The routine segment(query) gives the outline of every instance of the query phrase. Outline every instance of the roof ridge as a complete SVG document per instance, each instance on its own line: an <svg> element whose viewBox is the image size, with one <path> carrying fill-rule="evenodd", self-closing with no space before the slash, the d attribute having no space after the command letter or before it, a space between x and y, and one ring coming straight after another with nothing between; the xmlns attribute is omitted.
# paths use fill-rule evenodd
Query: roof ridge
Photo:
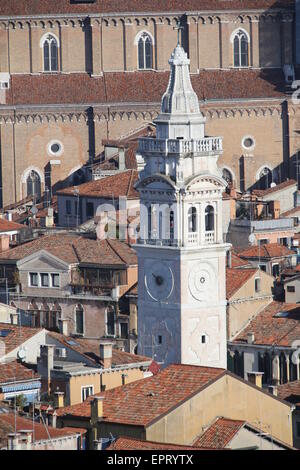
<svg viewBox="0 0 300 470"><path fill-rule="evenodd" d="M118 257L121 261L127 265L128 264L124 258L122 258L122 257L116 250L112 245L111 240L108 238L106 238L106 240L110 247Z"/></svg>

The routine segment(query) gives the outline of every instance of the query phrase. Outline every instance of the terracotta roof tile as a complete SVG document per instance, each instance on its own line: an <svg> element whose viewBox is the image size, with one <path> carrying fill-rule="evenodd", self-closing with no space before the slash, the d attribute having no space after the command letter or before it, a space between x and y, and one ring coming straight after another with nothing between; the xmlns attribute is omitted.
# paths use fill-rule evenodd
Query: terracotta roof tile
<svg viewBox="0 0 300 470"><path fill-rule="evenodd" d="M95 78L83 73L76 73L68 75L61 74L21 75L23 74L12 75L10 90L6 92L6 105L82 104L135 103L161 103L161 97L167 88L170 72L142 71L134 72L104 72L103 77ZM284 77L282 70L271 70L230 70L226 71L216 70L201 71L196 75L191 75L192 85L200 100L245 98L243 99L278 97L283 97L285 88ZM151 83L151 93L149 93L149 83Z"/></svg>
<svg viewBox="0 0 300 470"><path fill-rule="evenodd" d="M145 426L172 409L177 406L225 373L224 369L176 364L168 367L154 376L100 393L98 396L104 396L104 421L118 423L122 423ZM80 404L60 409L57 412L59 416L69 415L84 417L90 417L90 401L94 398L90 396L88 400Z"/></svg>
<svg viewBox="0 0 300 470"><path fill-rule="evenodd" d="M283 384L278 386L278 397L282 399L298 406L300 406L300 380L296 380L298 381L287 382L289 383Z"/></svg>
<svg viewBox="0 0 300 470"><path fill-rule="evenodd" d="M234 252L232 252L231 255L231 268L237 268L251 266L251 264L247 261L241 258Z"/></svg>
<svg viewBox="0 0 300 470"><path fill-rule="evenodd" d="M49 440L49 436L53 439L68 436L73 436L77 434L82 434L82 429L78 430L74 428L54 428L50 426L47 427L49 434L47 432L44 425L39 423L34 423L34 431L35 441ZM0 443L5 445L5 439L8 433L15 432L15 414L10 412L11 413L0 413ZM33 427L32 420L17 415L16 419L17 427L17 431L32 429Z"/></svg>
<svg viewBox="0 0 300 470"><path fill-rule="evenodd" d="M75 188L78 192L79 196L83 196L101 198L109 198L107 199L117 198L121 196L125 196L130 199L139 199L139 193L134 189L134 185L138 180L138 172L135 170L129 170L97 180L92 181L76 186L67 188L57 191L57 195L67 195L75 197L74 192Z"/></svg>
<svg viewBox="0 0 300 470"><path fill-rule="evenodd" d="M229 445L230 442L237 433L244 425L246 421L228 419L226 418L219 418L194 442L194 446L197 446L211 448L224 448Z"/></svg>
<svg viewBox="0 0 300 470"><path fill-rule="evenodd" d="M21 230L26 228L24 225L20 224L0 218L0 232L16 231Z"/></svg>
<svg viewBox="0 0 300 470"><path fill-rule="evenodd" d="M33 371L27 368L22 364L16 361L13 361L9 363L0 363L0 385L6 383L17 381L17 382L31 380L36 380L41 377Z"/></svg>
<svg viewBox="0 0 300 470"><path fill-rule="evenodd" d="M258 196L262 197L282 190L285 189L290 186L297 185L297 183L295 180L291 179L289 180L287 180L273 187L263 190L253 190L252 193Z"/></svg>
<svg viewBox="0 0 300 470"><path fill-rule="evenodd" d="M74 13L78 14L83 13L130 12L142 12L146 11L151 12L172 11L180 11L184 12L188 11L211 10L213 11L237 9L239 11L245 9L254 9L287 8L293 6L293 0L280 0L275 2L274 0L172 0L168 0L167 7L165 2L158 0L153 0L150 2L141 2L138 0L125 0L120 3L119 0L112 0L105 2L98 0L94 3L85 4L81 3L76 5L68 0L26 0L24 3L19 0L9 0L9 2L4 1L0 3L0 15L8 16L13 15L35 15L51 13Z"/></svg>
<svg viewBox="0 0 300 470"><path fill-rule="evenodd" d="M188 451L197 450L209 450L198 446L188 446L164 443L150 441L146 441L138 439L126 437L119 437L105 450L112 450L116 451L125 450L175 450L173 451L179 450L190 450Z"/></svg>
<svg viewBox="0 0 300 470"><path fill-rule="evenodd" d="M247 342L247 333L254 332L254 344L261 345L289 346L300 337L300 308L299 304L289 304L281 302L272 302L251 321L248 325L234 340L234 342L241 343Z"/></svg>
<svg viewBox="0 0 300 470"><path fill-rule="evenodd" d="M63 261L70 263L88 263L102 265L137 265L137 259L135 251L127 244L116 239L112 240L107 239L101 240L97 240L79 236L65 234L47 235L39 238L28 243L23 244L0 254L0 260L18 260L26 257L41 250L45 250Z"/></svg>
<svg viewBox="0 0 300 470"><path fill-rule="evenodd" d="M268 244L252 246L243 250L239 252L239 257L248 259L255 258L266 258L283 257L288 256L295 255L295 252L282 245L275 243L270 243Z"/></svg>
<svg viewBox="0 0 300 470"><path fill-rule="evenodd" d="M94 361L98 364L102 365L99 357L100 345L100 341L91 339L79 338L67 337L59 333L49 332L48 335L52 336L67 347L80 353L86 356ZM125 352L112 348L112 362L113 366L117 366L122 365L138 363L142 362L147 363L152 362L152 359L144 356L133 354Z"/></svg>
<svg viewBox="0 0 300 470"><path fill-rule="evenodd" d="M299 216L300 210L300 206L298 206L296 207L291 209L280 214L281 217L283 217L296 216L297 213Z"/></svg>
<svg viewBox="0 0 300 470"><path fill-rule="evenodd" d="M226 268L226 298L229 299L235 293L250 279L259 271L255 268L251 269L232 269Z"/></svg>
<svg viewBox="0 0 300 470"><path fill-rule="evenodd" d="M42 329L38 328L34 328L22 326L22 327L5 323L0 323L0 338L1 342L5 344L5 354L7 354L15 349L28 340L32 337L39 333ZM2 331L5 334L1 334Z"/></svg>

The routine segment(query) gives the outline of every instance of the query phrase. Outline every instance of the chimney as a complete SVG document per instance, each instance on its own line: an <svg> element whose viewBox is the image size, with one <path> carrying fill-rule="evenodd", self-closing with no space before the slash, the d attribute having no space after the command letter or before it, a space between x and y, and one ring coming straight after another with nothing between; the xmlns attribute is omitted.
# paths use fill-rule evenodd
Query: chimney
<svg viewBox="0 0 300 470"><path fill-rule="evenodd" d="M119 170L125 170L125 150L124 148L120 148L118 149L119 163Z"/></svg>
<svg viewBox="0 0 300 470"><path fill-rule="evenodd" d="M232 251L230 250L228 251L227 252L227 268L232 268Z"/></svg>
<svg viewBox="0 0 300 470"><path fill-rule="evenodd" d="M91 402L91 422L93 423L97 422L100 418L103 418L103 409L104 397L102 396L97 396L99 397L94 397Z"/></svg>
<svg viewBox="0 0 300 470"><path fill-rule="evenodd" d="M111 368L112 362L112 351L113 343L111 342L103 342L101 343L100 344L100 361L102 362L103 366L103 368Z"/></svg>
<svg viewBox="0 0 300 470"><path fill-rule="evenodd" d="M21 436L20 438L22 450L31 450L31 447L33 439L33 430L20 430L19 432Z"/></svg>
<svg viewBox="0 0 300 470"><path fill-rule="evenodd" d="M59 329L60 333L64 335L64 336L68 336L68 320L66 319L60 319L58 320L59 324Z"/></svg>
<svg viewBox="0 0 300 470"><path fill-rule="evenodd" d="M255 336L253 332L249 332L247 335L247 343L249 344L253 344L255 340Z"/></svg>
<svg viewBox="0 0 300 470"><path fill-rule="evenodd" d="M8 235L1 235L0 238L0 253L4 252L8 250L9 250L10 246L10 236Z"/></svg>
<svg viewBox="0 0 300 470"><path fill-rule="evenodd" d="M42 391L45 392L50 393L51 373L54 367L54 345L42 345L40 348L40 357L38 361L37 371L41 375L42 381Z"/></svg>
<svg viewBox="0 0 300 470"><path fill-rule="evenodd" d="M20 442L21 434L19 433L11 433L7 435L8 440L7 445L8 450L21 450L21 446Z"/></svg>
<svg viewBox="0 0 300 470"><path fill-rule="evenodd" d="M271 214L273 219L279 219L280 217L280 201L270 201L269 204L269 210Z"/></svg>
<svg viewBox="0 0 300 470"><path fill-rule="evenodd" d="M64 406L64 392L58 392L58 391L54 393L55 399L55 408L63 408Z"/></svg>
<svg viewBox="0 0 300 470"><path fill-rule="evenodd" d="M278 394L278 390L277 386L269 386L268 389L269 393L275 396L279 395Z"/></svg>
<svg viewBox="0 0 300 470"><path fill-rule="evenodd" d="M252 371L247 373L248 377L248 381L253 384L260 388L262 388L262 377L264 373L262 372L258 372Z"/></svg>

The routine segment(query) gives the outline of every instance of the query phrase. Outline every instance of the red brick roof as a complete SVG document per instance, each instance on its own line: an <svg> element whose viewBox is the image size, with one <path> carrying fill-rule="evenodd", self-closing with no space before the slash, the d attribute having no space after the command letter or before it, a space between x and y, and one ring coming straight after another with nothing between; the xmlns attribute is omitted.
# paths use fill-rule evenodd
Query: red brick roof
<svg viewBox="0 0 300 470"><path fill-rule="evenodd" d="M298 381L287 382L289 383L283 384L278 386L278 397L282 399L298 406L300 406L300 380L296 380Z"/></svg>
<svg viewBox="0 0 300 470"><path fill-rule="evenodd" d="M268 244L252 246L241 251L239 254L240 257L249 259L254 258L271 258L284 257L288 256L295 255L295 252L282 245L275 243L270 243Z"/></svg>
<svg viewBox="0 0 300 470"><path fill-rule="evenodd" d="M241 258L234 252L232 252L231 255L231 268L237 268L251 266L251 264L247 261Z"/></svg>
<svg viewBox="0 0 300 470"><path fill-rule="evenodd" d="M224 448L230 444L230 442L241 428L245 425L245 421L235 420L224 418L219 418L194 442L194 446L197 446L209 448Z"/></svg>
<svg viewBox="0 0 300 470"><path fill-rule="evenodd" d="M26 75L19 74L11 76L11 87L6 93L6 105L15 105L77 104L110 103L161 103L161 98L167 87L169 78L169 72L142 71L134 72L105 72L102 77L94 78L85 73ZM281 69L275 70L230 70L224 71L219 70L201 71L196 75L191 75L192 85L200 100L245 98L243 99L278 97L284 97L284 76ZM149 83L151 83L151 92L149 92Z"/></svg>
<svg viewBox="0 0 300 470"><path fill-rule="evenodd" d="M234 294L250 279L256 274L258 270L257 268L249 269L232 269L226 268L226 298L229 299Z"/></svg>
<svg viewBox="0 0 300 470"><path fill-rule="evenodd" d="M118 423L130 424L137 426L146 426L163 415L179 405L220 377L225 373L224 369L176 364L168 367L154 376L100 393L98 396L104 396L103 408L104 410L104 421ZM57 412L59 416L68 415L83 417L90 417L90 403L92 396L88 400L80 404L60 409Z"/></svg>
<svg viewBox="0 0 300 470"><path fill-rule="evenodd" d="M295 180L291 179L289 180L287 180L273 187L271 187L265 190L253 190L252 193L258 196L262 197L285 189L290 186L297 185L297 183Z"/></svg>
<svg viewBox="0 0 300 470"><path fill-rule="evenodd" d="M100 341L91 339L79 338L67 337L59 333L49 332L48 335L52 336L67 347L80 353L86 356L90 359L94 361L98 364L102 365L99 357L100 345ZM151 358L122 351L112 348L112 365L117 366L138 363L146 363L153 362Z"/></svg>
<svg viewBox="0 0 300 470"><path fill-rule="evenodd" d="M41 377L33 371L27 368L22 364L16 361L13 361L9 363L0 363L0 385L6 383L17 381L18 382L30 380L36 380Z"/></svg>
<svg viewBox="0 0 300 470"><path fill-rule="evenodd" d="M0 218L0 232L5 232L21 230L26 228L24 225L20 224Z"/></svg>
<svg viewBox="0 0 300 470"><path fill-rule="evenodd" d="M75 197L74 192L75 188L78 192L79 196L83 196L99 198L109 198L107 199L117 198L121 196L125 196L129 199L139 199L139 193L134 188L135 183L138 181L138 172L135 170L129 170L97 180L88 182L77 186L70 187L57 191L57 195L67 195Z"/></svg>
<svg viewBox="0 0 300 470"><path fill-rule="evenodd" d="M116 239L111 239L97 240L68 234L64 233L65 234L47 235L39 238L30 242L16 247L0 254L0 260L19 260L39 251L44 250L64 261L68 263L88 263L100 265L137 265L137 259L135 251L127 244Z"/></svg>
<svg viewBox="0 0 300 470"><path fill-rule="evenodd" d="M285 217L292 216L298 213L300 213L300 206L298 206L294 208L284 212L280 214L281 217Z"/></svg>
<svg viewBox="0 0 300 470"><path fill-rule="evenodd" d="M112 0L105 2L98 0L94 3L84 4L85 3L77 4L71 3L70 0L28 0L20 2L20 0L9 0L8 2L4 1L0 3L0 15L6 16L17 15L35 15L51 13L55 14L64 13L74 13L79 14L119 12L154 12L177 11L182 12L207 10L211 11L230 10L235 9L239 11L246 9L252 9L287 8L293 6L293 0L278 0L280 1L269 0L170 0L166 3L158 0L153 0L150 2L141 2L137 0L125 0L120 3L119 0Z"/></svg>
<svg viewBox="0 0 300 470"><path fill-rule="evenodd" d="M7 354L24 343L26 341L43 330L38 328L33 328L22 326L22 327L5 323L0 323L0 340L5 346L5 354ZM1 335L1 331L6 331L9 333L4 336Z"/></svg>
<svg viewBox="0 0 300 470"><path fill-rule="evenodd" d="M281 302L272 302L252 320L244 330L235 338L234 342L241 343L247 342L247 333L254 332L254 344L262 345L291 346L292 342L300 338L300 304L289 304Z"/></svg>
<svg viewBox="0 0 300 470"><path fill-rule="evenodd" d="M105 450L112 450L116 451L125 450L175 450L173 451L180 450L190 450L188 451L197 450L208 450L208 449L196 447L197 446L189 446L179 445L164 443L150 441L146 441L138 439L126 437L119 437Z"/></svg>
<svg viewBox="0 0 300 470"><path fill-rule="evenodd" d="M47 427L49 435L44 425L39 423L34 423L34 433L35 441L48 440L50 434L50 438L55 439L69 436L73 436L77 434L82 434L82 429L77 430L73 428L54 428L50 426ZM0 441L3 446L5 439L8 433L15 433L15 414L10 412L11 413L0 413ZM17 425L17 432L24 430L29 430L33 429L33 425L32 420L17 415L16 421Z"/></svg>

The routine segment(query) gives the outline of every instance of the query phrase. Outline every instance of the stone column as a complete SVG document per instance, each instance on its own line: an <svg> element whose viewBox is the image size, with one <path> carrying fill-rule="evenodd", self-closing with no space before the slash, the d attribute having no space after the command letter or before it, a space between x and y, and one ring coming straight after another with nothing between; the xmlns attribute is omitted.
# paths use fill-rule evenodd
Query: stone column
<svg viewBox="0 0 300 470"><path fill-rule="evenodd" d="M30 30L31 40L31 51L30 49L31 57L31 73L38 73L42 71L43 71L43 48L40 47L41 32L39 27L35 24L31 24Z"/></svg>
<svg viewBox="0 0 300 470"><path fill-rule="evenodd" d="M231 65L231 61L229 56L230 42L229 25L229 21L225 18L221 18L221 21L219 25L220 37L219 36L220 52L220 68L227 68Z"/></svg>
<svg viewBox="0 0 300 470"><path fill-rule="evenodd" d="M291 381L290 380L290 359L289 354L285 354L286 366L286 372L287 382Z"/></svg>
<svg viewBox="0 0 300 470"><path fill-rule="evenodd" d="M280 381L280 359L278 354L275 354L275 355L272 360L272 376L273 384L275 385L279 385Z"/></svg>
<svg viewBox="0 0 300 470"><path fill-rule="evenodd" d="M99 20L95 18L91 20L92 36L92 75L95 76L101 76L102 74L102 46L101 29L101 25Z"/></svg>
<svg viewBox="0 0 300 470"><path fill-rule="evenodd" d="M125 31L124 35L125 41L124 47L125 47L124 57L125 61L124 68L127 71L132 71L136 69L137 69L137 46L134 45L134 39L136 31L134 26L132 22L130 22L127 20L124 24Z"/></svg>

